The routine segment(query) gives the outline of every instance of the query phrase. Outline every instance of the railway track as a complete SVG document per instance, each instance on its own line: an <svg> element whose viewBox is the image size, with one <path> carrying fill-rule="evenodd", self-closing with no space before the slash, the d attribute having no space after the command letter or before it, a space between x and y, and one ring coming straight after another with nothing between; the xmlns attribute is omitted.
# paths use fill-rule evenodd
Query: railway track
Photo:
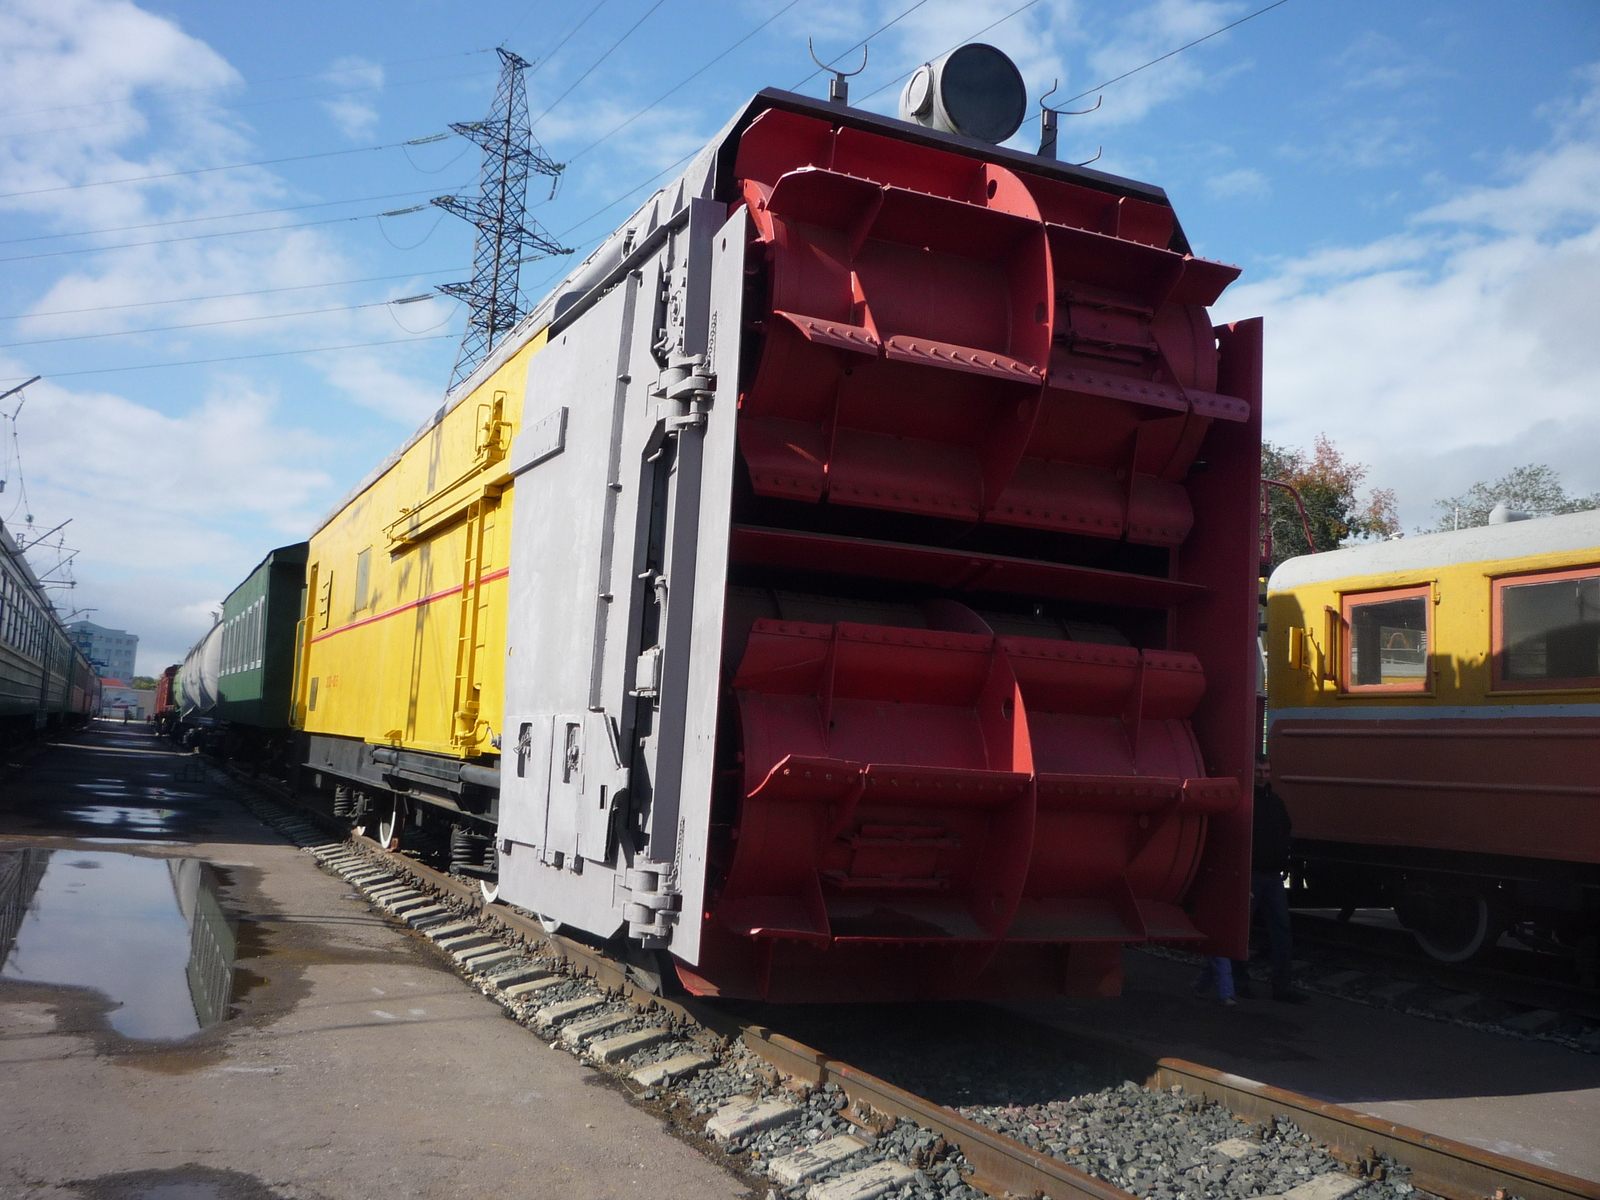
<svg viewBox="0 0 1600 1200"><path fill-rule="evenodd" d="M1293 915L1296 945L1317 990L1351 999L1519 1035L1555 1041L1600 1054L1600 991L1558 977L1562 969L1571 970L1570 964L1549 954L1501 948L1484 964L1450 966L1428 959L1402 931L1297 912Z"/></svg>
<svg viewBox="0 0 1600 1200"><path fill-rule="evenodd" d="M1295 1200L1388 1200L1417 1192L1453 1200L1600 1200L1600 1185L1180 1059L1144 1060L1111 1043L1083 1040L1073 1051L1126 1082L1068 1103L1083 1131L1054 1142L1036 1126L1005 1132L1006 1118L982 1109L978 1121L714 1002L661 995L660 980L640 965L621 962L501 903L485 904L479 888L358 836L329 838L326 817L235 775L229 789L234 798L352 884L378 909L420 931L472 983L547 1040L582 1057L723 1161L787 1200L872 1200L879 1196L1049 1197L1055 1200L1120 1200L1272 1195ZM1072 1164L1071 1158L1130 1183L1129 1190Z"/></svg>

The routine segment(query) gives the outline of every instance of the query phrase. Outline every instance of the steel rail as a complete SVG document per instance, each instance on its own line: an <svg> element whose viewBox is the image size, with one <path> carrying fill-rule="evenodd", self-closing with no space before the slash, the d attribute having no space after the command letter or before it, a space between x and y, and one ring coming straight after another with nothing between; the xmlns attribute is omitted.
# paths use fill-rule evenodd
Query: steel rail
<svg viewBox="0 0 1600 1200"><path fill-rule="evenodd" d="M1598 1200L1600 1184L1339 1106L1175 1058L1161 1058L1149 1082L1156 1087L1176 1086L1220 1103L1237 1114L1255 1120L1284 1115L1343 1159L1371 1159L1381 1152L1410 1168L1412 1185L1450 1200L1476 1200L1501 1194L1528 1200Z"/></svg>
<svg viewBox="0 0 1600 1200"><path fill-rule="evenodd" d="M664 997L642 982L636 970L581 942L547 931L541 923L501 902L486 903L479 888L386 849L366 836L351 834L350 841L391 868L477 909L483 918L528 941L543 945L551 956L645 1009L659 1009L729 1040L737 1038L774 1070L774 1080L786 1076L812 1086L836 1084L850 1101L849 1120L869 1128L877 1115L907 1118L940 1135L966 1158L977 1172L966 1181L993 1196L1029 1196L1063 1200L1139 1200L1135 1196L941 1106L755 1022L742 1020L697 1000ZM1250 1121L1284 1117L1330 1149L1336 1158L1353 1164L1385 1154L1409 1169L1414 1187L1450 1200L1600 1200L1600 1184L1175 1057L1155 1060L1111 1039L1067 1030L1089 1055L1113 1059L1145 1076L1146 1087L1177 1088L1218 1103ZM289 803L325 823L327 815L291 799Z"/></svg>

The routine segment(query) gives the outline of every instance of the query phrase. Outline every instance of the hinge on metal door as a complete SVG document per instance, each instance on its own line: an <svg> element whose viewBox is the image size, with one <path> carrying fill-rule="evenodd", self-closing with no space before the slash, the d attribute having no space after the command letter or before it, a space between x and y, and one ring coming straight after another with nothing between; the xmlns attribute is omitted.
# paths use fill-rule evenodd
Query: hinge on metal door
<svg viewBox="0 0 1600 1200"><path fill-rule="evenodd" d="M639 939L645 949L664 949L669 945L681 906L681 897L671 865L640 860L626 872L626 886L618 889L630 937Z"/></svg>

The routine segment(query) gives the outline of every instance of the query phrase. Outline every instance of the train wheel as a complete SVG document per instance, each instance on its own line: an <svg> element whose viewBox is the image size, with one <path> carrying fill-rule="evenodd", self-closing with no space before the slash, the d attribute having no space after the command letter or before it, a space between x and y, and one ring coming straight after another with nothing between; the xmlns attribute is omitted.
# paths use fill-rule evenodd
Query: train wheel
<svg viewBox="0 0 1600 1200"><path fill-rule="evenodd" d="M1430 957L1441 963L1460 964L1478 959L1492 950L1505 926L1504 916L1494 898L1479 889L1415 891L1404 898L1399 914L1421 949Z"/></svg>

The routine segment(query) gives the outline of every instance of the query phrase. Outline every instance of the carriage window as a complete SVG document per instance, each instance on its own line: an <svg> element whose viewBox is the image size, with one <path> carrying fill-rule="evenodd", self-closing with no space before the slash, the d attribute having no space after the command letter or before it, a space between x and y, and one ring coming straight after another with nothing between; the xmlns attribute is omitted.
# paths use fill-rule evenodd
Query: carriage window
<svg viewBox="0 0 1600 1200"><path fill-rule="evenodd" d="M1495 683L1503 687L1600 686L1600 572L1591 567L1584 570L1494 580L1496 626Z"/></svg>
<svg viewBox="0 0 1600 1200"><path fill-rule="evenodd" d="M1428 684L1429 615L1432 607L1428 587L1344 596L1343 610L1347 647L1344 664L1344 690L1351 692L1376 691L1427 691Z"/></svg>

